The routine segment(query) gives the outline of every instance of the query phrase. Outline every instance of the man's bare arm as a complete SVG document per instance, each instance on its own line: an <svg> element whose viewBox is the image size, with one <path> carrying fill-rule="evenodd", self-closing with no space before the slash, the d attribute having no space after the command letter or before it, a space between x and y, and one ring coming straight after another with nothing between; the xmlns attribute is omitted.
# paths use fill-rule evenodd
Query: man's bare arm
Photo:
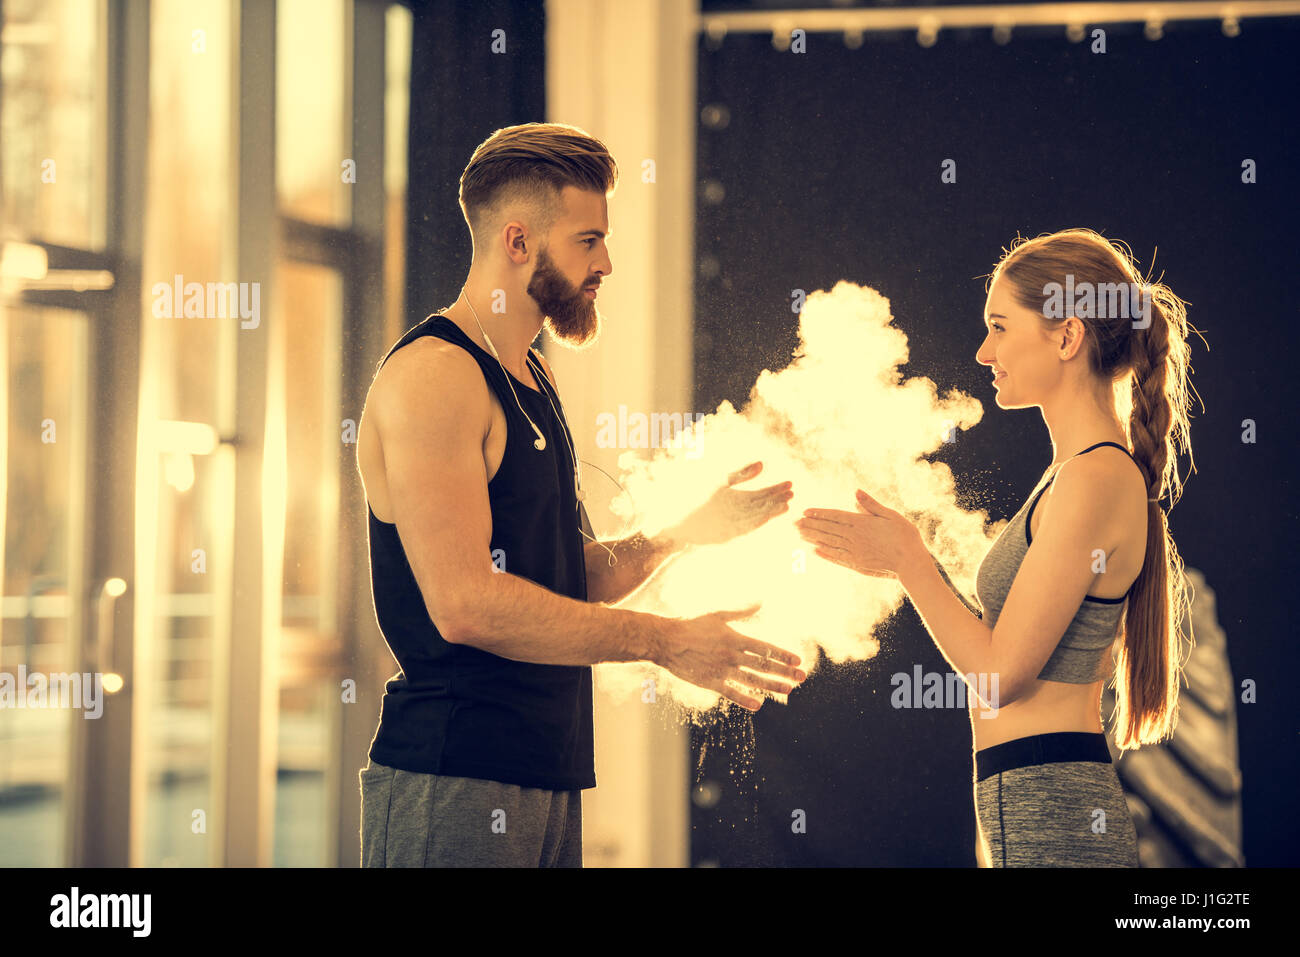
<svg viewBox="0 0 1300 957"><path fill-rule="evenodd" d="M587 574L588 600L594 602L617 603L635 591L649 578L669 562L684 546L666 531L652 538L641 533L619 540L603 541L599 543L587 542L584 549Z"/></svg>
<svg viewBox="0 0 1300 957"><path fill-rule="evenodd" d="M388 361L375 409L389 492L399 534L432 621L446 640L470 645L513 660L562 665L584 665L604 661L650 660L688 680L754 709L762 702L724 683L732 680L748 687L781 692L804 677L793 654L737 632L725 623L738 615L713 614L691 619L672 619L579 601L554 593L520 577L496 571L490 558L491 518L483 444L490 422L491 400L478 364L459 347L436 340L418 340L395 353Z"/></svg>

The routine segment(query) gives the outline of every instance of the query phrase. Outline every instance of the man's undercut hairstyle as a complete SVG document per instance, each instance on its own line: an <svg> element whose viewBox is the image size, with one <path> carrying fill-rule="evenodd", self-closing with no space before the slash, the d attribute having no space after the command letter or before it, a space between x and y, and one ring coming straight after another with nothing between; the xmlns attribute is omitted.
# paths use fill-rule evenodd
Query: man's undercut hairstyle
<svg viewBox="0 0 1300 957"><path fill-rule="evenodd" d="M561 214L561 191L565 185L608 195L617 185L618 171L613 157L601 141L575 126L552 123L529 123L499 129L476 148L460 179L459 201L477 249L488 239L487 234L508 210L517 211L540 237L547 234Z"/></svg>

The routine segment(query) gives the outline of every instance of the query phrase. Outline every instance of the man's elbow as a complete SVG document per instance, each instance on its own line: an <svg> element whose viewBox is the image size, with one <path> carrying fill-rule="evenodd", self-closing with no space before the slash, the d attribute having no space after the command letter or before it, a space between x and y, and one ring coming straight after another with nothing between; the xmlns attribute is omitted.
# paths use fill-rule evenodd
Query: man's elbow
<svg viewBox="0 0 1300 957"><path fill-rule="evenodd" d="M460 619L453 619L445 614L433 619L439 635L450 644L464 644L468 637L468 632L461 623Z"/></svg>
<svg viewBox="0 0 1300 957"><path fill-rule="evenodd" d="M491 608L492 590L491 577L466 575L440 588L433 601L426 601L428 613L439 633L448 643L459 644L470 643L482 634L487 610Z"/></svg>
<svg viewBox="0 0 1300 957"><path fill-rule="evenodd" d="M473 638L475 628L465 603L453 601L439 601L436 610L432 607L428 608L429 615L440 636L450 644L463 644Z"/></svg>

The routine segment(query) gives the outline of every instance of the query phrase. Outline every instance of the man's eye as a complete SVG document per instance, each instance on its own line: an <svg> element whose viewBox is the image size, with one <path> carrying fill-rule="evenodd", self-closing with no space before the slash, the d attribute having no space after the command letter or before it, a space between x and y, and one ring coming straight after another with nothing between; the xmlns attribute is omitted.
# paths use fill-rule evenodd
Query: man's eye
<svg viewBox="0 0 1300 957"><path fill-rule="evenodd" d="M597 240L593 237L587 239L583 241L588 244L588 248L592 248L592 246L595 242Z"/></svg>

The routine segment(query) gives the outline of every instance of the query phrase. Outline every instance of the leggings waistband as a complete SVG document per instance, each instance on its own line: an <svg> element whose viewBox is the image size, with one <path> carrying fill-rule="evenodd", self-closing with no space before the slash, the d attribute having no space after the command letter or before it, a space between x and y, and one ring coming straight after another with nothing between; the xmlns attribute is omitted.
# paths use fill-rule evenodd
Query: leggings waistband
<svg viewBox="0 0 1300 957"><path fill-rule="evenodd" d="M1078 761L1113 763L1104 734L1077 732L1054 732L1020 738L979 750L975 754L976 780L981 781L992 775L1017 768L1050 763Z"/></svg>

